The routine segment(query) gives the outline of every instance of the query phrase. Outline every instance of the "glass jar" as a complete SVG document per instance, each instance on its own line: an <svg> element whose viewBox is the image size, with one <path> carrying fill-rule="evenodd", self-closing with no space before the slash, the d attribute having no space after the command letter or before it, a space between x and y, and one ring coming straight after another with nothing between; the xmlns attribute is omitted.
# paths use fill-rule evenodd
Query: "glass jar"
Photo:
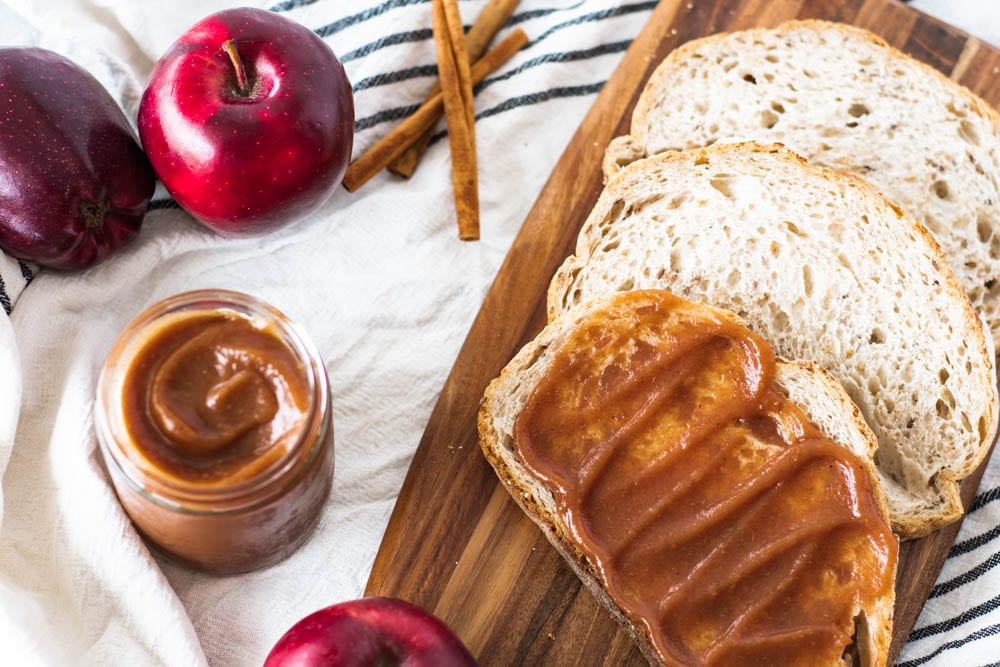
<svg viewBox="0 0 1000 667"><path fill-rule="evenodd" d="M333 429L329 384L323 359L307 335L278 310L248 295L224 290L204 290L175 295L150 307L128 324L110 351L98 381L96 407L96 430L103 457L121 504L145 540L170 559L202 571L219 574L243 572L274 564L291 554L312 533L330 491L334 462Z"/></svg>

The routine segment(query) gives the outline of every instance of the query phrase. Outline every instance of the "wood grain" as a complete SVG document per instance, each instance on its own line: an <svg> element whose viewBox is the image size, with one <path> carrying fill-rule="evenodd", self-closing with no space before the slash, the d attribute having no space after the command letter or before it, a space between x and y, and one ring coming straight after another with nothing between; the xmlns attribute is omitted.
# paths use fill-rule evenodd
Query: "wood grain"
<svg viewBox="0 0 1000 667"><path fill-rule="evenodd" d="M460 352L433 411L398 500L368 582L366 594L404 597L434 612L455 629L483 665L644 665L645 661L501 487L477 448L476 415L483 390L516 351L543 327L546 291L551 275L572 250L579 229L602 189L601 159L608 140L628 130L632 108L648 76L663 57L683 42L720 31L775 25L791 18L824 18L852 22L881 34L887 41L967 85L995 106L1000 100L1000 52L893 0L662 0L603 89L556 166L515 239ZM903 544L897 580L897 601L892 663L906 640L960 527L956 523L927 538ZM969 506L986 464L962 484L962 500Z"/></svg>

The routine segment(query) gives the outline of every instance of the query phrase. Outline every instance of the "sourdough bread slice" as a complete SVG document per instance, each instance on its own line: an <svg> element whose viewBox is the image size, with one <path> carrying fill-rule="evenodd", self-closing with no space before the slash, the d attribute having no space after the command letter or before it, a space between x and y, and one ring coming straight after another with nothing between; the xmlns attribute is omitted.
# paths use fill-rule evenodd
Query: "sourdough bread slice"
<svg viewBox="0 0 1000 667"><path fill-rule="evenodd" d="M575 255L568 258L553 277L548 296L550 321L569 308L607 292L644 288L666 288L683 297L736 311L785 358L817 360L841 382L879 439L876 459L895 529L905 538L923 535L962 516L957 481L969 475L985 457L996 430L998 401L992 339L973 309L930 234L858 177L811 165L782 147L751 144L717 144L709 148L663 154L632 163L610 180L580 232Z"/></svg>
<svg viewBox="0 0 1000 667"><path fill-rule="evenodd" d="M635 621L616 605L604 587L598 568L581 550L559 512L552 489L533 475L520 458L514 444L515 422L556 357L569 343L574 330L584 321L604 317L616 307L616 294L603 296L561 315L521 349L486 390L478 416L480 443L486 457L515 501L538 526L598 601L622 626L652 664L662 664L643 624ZM774 387L798 405L825 436L854 453L862 463L869 476L880 515L887 521L888 512L872 459L877 446L875 438L857 408L834 378L817 363L808 361L790 362L778 359ZM893 586L872 604L856 608L855 646L862 665L884 665L890 643L894 596ZM734 314L705 306L690 304L694 307L732 321L739 321ZM846 659L835 664L858 665ZM894 578L895 563L891 563L890 577Z"/></svg>
<svg viewBox="0 0 1000 667"><path fill-rule="evenodd" d="M781 142L813 163L861 175L934 233L975 308L985 316L995 341L1000 340L1000 117L987 103L937 71L892 48L875 35L853 26L819 21L795 21L771 29L729 33L691 41L671 53L653 73L636 106L629 135L613 140L607 151L604 165L606 176L638 158L673 149L686 149L733 141Z"/></svg>

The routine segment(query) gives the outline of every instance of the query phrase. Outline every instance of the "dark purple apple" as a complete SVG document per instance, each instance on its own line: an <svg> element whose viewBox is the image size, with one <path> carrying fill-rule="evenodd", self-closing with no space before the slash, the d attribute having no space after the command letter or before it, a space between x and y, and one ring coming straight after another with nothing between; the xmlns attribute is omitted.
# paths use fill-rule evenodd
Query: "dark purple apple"
<svg viewBox="0 0 1000 667"><path fill-rule="evenodd" d="M96 263L137 235L155 186L155 177L123 112L102 85L86 71L60 55L39 48L0 48L0 246L11 254L62 270L78 270Z"/></svg>
<svg viewBox="0 0 1000 667"><path fill-rule="evenodd" d="M184 33L157 62L141 101L138 123L141 140L156 172L176 201L201 222L225 235L252 235L270 231L303 217L327 199L341 181L352 151L354 113L351 87L342 66L330 48L310 30L277 14L260 9L238 8L211 15Z"/></svg>
<svg viewBox="0 0 1000 667"><path fill-rule="evenodd" d="M466 648L443 622L417 606L399 599L383 597L369 597L337 604L318 611L300 620L279 639L265 660L264 667L475 667L476 662Z"/></svg>

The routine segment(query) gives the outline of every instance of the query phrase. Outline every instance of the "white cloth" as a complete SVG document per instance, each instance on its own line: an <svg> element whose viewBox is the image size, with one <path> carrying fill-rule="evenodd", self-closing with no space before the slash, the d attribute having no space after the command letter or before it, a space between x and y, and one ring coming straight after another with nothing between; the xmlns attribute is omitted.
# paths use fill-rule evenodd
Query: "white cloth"
<svg viewBox="0 0 1000 667"><path fill-rule="evenodd" d="M290 624L319 607L360 596L405 472L450 366L511 241L569 138L631 40L642 27L655 3L620 0L524 0L516 18L532 39L476 96L483 240L473 244L456 240L446 141L434 144L411 182L382 174L353 195L340 189L311 219L268 237L238 240L219 238L176 209L152 210L138 240L98 267L75 276L42 271L25 291L32 269L0 254L0 277L14 306L10 323L0 313L0 663L15 665L255 665ZM264 571L233 577L207 577L159 562L149 554L116 501L100 463L93 430L93 391L100 365L117 334L141 309L173 293L205 287L233 288L253 294L279 307L311 333L327 362L334 398L336 465L334 489L314 538L288 560ZM36 44L61 52L94 73L134 119L141 90L154 61L183 30L208 13L245 1L209 0L150 3L125 0L0 0L0 40L6 44ZM280 5L286 15L325 34L357 88L355 156L371 144L424 95L434 60L428 0L291 0ZM907 647L908 664L981 664L1000 657L1000 568L932 599L917 625L930 634ZM970 516L958 540L969 550L950 560L940 579L944 583L1000 556L1000 502L987 502ZM461 2L467 23L479 12L484 0ZM982 489L1000 487L1000 465L993 466ZM992 611L948 621L993 599ZM420 66L419 76L378 76Z"/></svg>

